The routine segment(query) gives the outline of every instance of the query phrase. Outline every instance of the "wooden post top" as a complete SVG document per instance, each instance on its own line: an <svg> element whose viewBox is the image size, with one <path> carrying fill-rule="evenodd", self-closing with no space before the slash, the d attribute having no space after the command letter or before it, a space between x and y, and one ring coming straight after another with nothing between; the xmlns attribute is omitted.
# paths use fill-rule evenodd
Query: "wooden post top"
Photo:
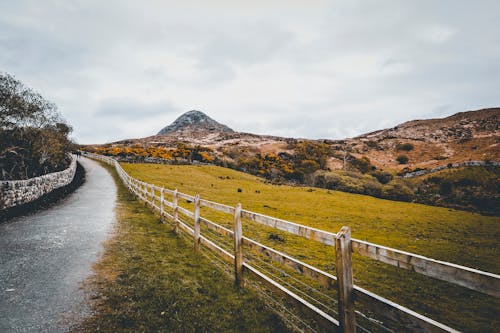
<svg viewBox="0 0 500 333"><path fill-rule="evenodd" d="M351 231L349 227L347 226L343 226L340 230L336 235L336 237L340 239L341 238L350 238L351 236Z"/></svg>

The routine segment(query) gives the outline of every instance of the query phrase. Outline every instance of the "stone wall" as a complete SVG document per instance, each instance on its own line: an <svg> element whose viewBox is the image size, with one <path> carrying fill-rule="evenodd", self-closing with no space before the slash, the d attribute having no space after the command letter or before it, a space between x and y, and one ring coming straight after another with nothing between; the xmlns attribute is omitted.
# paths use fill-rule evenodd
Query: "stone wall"
<svg viewBox="0 0 500 333"><path fill-rule="evenodd" d="M0 210L22 205L29 203L56 189L70 184L74 178L76 170L76 160L74 156L72 156L72 161L69 167L65 170L36 177L25 180L5 181L0 181Z"/></svg>

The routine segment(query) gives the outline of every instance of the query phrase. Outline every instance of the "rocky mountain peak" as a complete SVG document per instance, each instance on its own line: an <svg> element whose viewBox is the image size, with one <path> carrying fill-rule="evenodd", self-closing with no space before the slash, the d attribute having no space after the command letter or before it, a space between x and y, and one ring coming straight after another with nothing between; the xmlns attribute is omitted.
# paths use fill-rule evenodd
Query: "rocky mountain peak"
<svg viewBox="0 0 500 333"><path fill-rule="evenodd" d="M185 113L179 117L171 124L162 129L157 135L167 135L175 132L188 130L197 131L220 132L231 133L235 132L233 130L225 125L219 123L202 112L197 110L192 110Z"/></svg>

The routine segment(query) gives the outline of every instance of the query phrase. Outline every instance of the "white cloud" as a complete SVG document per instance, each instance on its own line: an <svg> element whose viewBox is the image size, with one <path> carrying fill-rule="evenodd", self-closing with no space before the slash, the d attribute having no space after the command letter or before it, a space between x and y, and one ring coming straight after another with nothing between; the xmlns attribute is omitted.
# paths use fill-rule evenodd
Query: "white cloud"
<svg viewBox="0 0 500 333"><path fill-rule="evenodd" d="M499 105L500 97L496 90L500 83L500 24L495 15L500 9L500 5L493 1L424 1L414 2L384 1L265 1L239 2L219 0L208 3L194 0L184 1L81 0L49 1L20 0L0 2L0 69L9 72L57 103L63 114L75 129L74 135L81 142L101 142L153 134L185 111L198 109L238 130L266 134L318 138L340 138L359 134L415 118L424 118L428 115L441 116L470 109Z"/></svg>

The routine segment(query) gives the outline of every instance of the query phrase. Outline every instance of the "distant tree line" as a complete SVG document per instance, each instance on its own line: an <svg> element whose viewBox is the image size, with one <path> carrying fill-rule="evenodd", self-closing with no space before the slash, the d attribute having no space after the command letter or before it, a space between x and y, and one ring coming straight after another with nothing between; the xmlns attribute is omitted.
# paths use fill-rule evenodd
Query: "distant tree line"
<svg viewBox="0 0 500 333"><path fill-rule="evenodd" d="M6 180L25 179L65 169L70 161L68 154L72 150L73 145L69 138L72 128L64 121L59 113L55 104L45 99L38 93L25 85L10 74L0 72L0 180Z"/></svg>

